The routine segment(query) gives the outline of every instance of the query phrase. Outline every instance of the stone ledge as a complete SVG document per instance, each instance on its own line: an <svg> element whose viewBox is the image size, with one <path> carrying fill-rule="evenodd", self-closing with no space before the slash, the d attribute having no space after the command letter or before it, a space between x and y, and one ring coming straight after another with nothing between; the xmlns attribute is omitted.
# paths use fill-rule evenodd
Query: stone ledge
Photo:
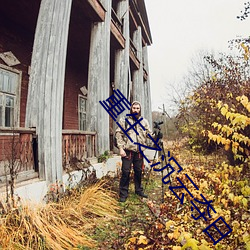
<svg viewBox="0 0 250 250"><path fill-rule="evenodd" d="M21 200L35 203L43 203L43 200L48 191L48 186L46 181L42 181L37 178L36 179L30 180L26 182L20 183L20 185L15 188L15 195L20 196ZM95 170L97 178L99 179L107 175L115 177L119 172L121 164L121 160L120 156L115 156L110 158L104 163L95 163L87 169L86 169L84 174L87 173L87 176ZM78 183L81 179L83 174L83 169L78 171L73 171L69 174L63 174L63 183L65 189L68 186L72 187ZM0 192L0 200L6 200L6 195L4 187Z"/></svg>

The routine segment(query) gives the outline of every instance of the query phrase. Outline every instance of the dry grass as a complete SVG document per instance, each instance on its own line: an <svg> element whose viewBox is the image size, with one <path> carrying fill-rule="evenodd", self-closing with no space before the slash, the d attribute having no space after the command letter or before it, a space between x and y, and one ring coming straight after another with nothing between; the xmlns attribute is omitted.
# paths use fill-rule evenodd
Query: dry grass
<svg viewBox="0 0 250 250"><path fill-rule="evenodd" d="M113 197L113 193L104 188L104 183L100 182L84 190L76 190L72 191L71 195L63 198L59 203L51 203L44 206L24 205L10 211L5 215L0 218L0 248L9 250L14 249L55 249L59 250L64 249L77 249L77 246L95 247L95 242L87 236L87 229L91 228L98 217L98 221L103 220L117 219L119 216L117 212L119 208L116 201Z"/></svg>

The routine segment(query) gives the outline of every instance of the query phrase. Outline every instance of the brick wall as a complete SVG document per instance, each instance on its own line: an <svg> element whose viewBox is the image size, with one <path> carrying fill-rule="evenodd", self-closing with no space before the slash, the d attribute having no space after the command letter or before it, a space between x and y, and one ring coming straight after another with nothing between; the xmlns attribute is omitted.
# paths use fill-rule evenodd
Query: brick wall
<svg viewBox="0 0 250 250"><path fill-rule="evenodd" d="M22 27L17 25L13 23L9 20L0 16L0 53L10 51L14 54L21 63L21 64L11 67L18 70L23 72L22 73L21 95L20 104L20 127L24 127L25 121L25 116L27 99L28 87L29 77L28 72L28 68L31 62L32 49L34 36L32 32L22 29ZM4 62L0 59L0 63L7 66Z"/></svg>
<svg viewBox="0 0 250 250"><path fill-rule="evenodd" d="M66 75L64 93L64 104L63 125L63 129L74 129L78 130L79 129L78 120L78 98L79 94L82 95L80 88L87 85L87 80L85 76L81 73L67 68Z"/></svg>
<svg viewBox="0 0 250 250"><path fill-rule="evenodd" d="M79 57L75 57L75 54L72 53L70 49L68 49L66 67L65 81L64 94L64 102L63 125L63 129L74 129L79 130L78 111L78 96L83 95L79 88L85 86L87 87L88 76L87 78L88 71L88 57L80 52L83 55ZM68 46L72 48L72 44L69 43Z"/></svg>

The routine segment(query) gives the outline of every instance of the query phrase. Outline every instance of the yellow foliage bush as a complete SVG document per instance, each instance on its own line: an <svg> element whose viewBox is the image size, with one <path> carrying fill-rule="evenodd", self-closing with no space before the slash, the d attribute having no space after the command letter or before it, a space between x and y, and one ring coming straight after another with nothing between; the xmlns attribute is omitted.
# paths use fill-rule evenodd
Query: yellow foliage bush
<svg viewBox="0 0 250 250"><path fill-rule="evenodd" d="M249 115L250 111L250 102L247 96L243 95L236 98L237 101L242 104L246 111L246 114L236 112L233 108L230 109L227 104L223 104L220 102L218 102L217 106L221 113L226 119L229 123L224 125L215 122L211 125L217 130L218 134L215 134L208 130L208 135L209 141L213 141L224 146L226 150L232 149L233 154L235 159L240 159L243 163L249 161L250 155L250 136L243 132L248 128L249 130L250 123L250 119Z"/></svg>

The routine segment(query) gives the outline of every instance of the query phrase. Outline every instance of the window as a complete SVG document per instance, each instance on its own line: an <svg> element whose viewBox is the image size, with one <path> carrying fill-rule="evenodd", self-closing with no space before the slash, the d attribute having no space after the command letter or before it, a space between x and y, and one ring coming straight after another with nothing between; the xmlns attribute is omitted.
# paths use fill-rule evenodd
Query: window
<svg viewBox="0 0 250 250"><path fill-rule="evenodd" d="M0 126L5 127L13 127L18 125L19 123L19 92L19 88L20 72L15 71L17 70L8 69L4 65L3 69L1 65L0 70Z"/></svg>
<svg viewBox="0 0 250 250"><path fill-rule="evenodd" d="M79 130L81 130L85 131L86 129L86 105L87 101L86 97L81 96L79 95L78 101L78 105L79 121Z"/></svg>

